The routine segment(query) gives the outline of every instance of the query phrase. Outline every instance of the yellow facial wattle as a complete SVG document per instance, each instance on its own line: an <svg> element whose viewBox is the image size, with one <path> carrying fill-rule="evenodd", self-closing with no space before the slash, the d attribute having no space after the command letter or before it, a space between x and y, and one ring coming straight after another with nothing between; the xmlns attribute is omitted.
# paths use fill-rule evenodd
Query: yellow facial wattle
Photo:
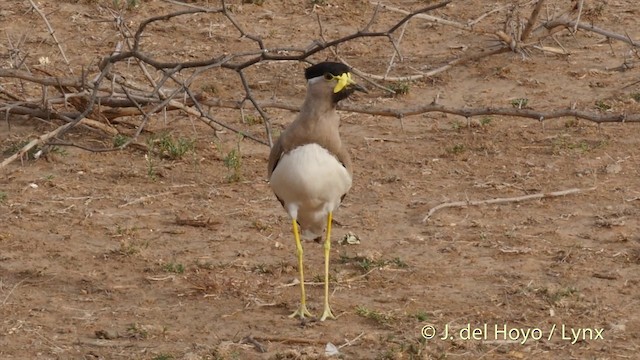
<svg viewBox="0 0 640 360"><path fill-rule="evenodd" d="M347 85L354 84L356 83L352 80L351 75L349 72L345 72L347 73L344 73L339 76L336 76L333 78L339 80L333 90L334 93L337 93L344 89Z"/></svg>

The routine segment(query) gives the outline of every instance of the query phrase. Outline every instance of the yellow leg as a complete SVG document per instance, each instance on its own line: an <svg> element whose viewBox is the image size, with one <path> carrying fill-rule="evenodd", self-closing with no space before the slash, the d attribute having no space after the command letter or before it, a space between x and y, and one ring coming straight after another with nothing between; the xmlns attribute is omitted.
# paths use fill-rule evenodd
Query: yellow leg
<svg viewBox="0 0 640 360"><path fill-rule="evenodd" d="M301 298L300 305L299 309L290 315L291 318L298 316L302 319L306 316L312 317L311 313L307 310L306 303L306 296L304 284L303 259L303 250L300 238L298 226L297 222L294 218L293 223L293 228L294 236L296 244L298 264L300 280Z"/></svg>
<svg viewBox="0 0 640 360"><path fill-rule="evenodd" d="M326 238L324 245L325 274L324 281L324 311L320 321L324 321L328 318L335 319L335 317L332 312L329 303L329 265L331 242L331 234L332 214L330 211L327 217Z"/></svg>

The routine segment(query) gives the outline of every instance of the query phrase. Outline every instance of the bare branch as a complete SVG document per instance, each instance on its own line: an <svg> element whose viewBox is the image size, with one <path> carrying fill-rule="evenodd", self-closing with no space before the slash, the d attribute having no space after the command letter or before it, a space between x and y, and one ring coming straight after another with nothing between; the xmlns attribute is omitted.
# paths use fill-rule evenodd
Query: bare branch
<svg viewBox="0 0 640 360"><path fill-rule="evenodd" d="M500 204L518 202L564 196L589 191L595 190L596 186L591 188L583 189L575 188L547 193L539 193L516 197L502 198L497 198L486 200L471 200L451 202L443 203L430 209L428 213L422 220L423 224L437 211L446 208L455 207L476 206L481 205Z"/></svg>
<svg viewBox="0 0 640 360"><path fill-rule="evenodd" d="M376 115L389 116L399 118L431 112L440 112L458 115L467 118L475 116L496 115L520 117L529 118L541 121L564 117L571 117L588 120L596 123L615 122L640 122L640 114L608 114L596 113L573 109L564 109L548 111L537 111L529 109L484 107L486 108L456 108L438 104L431 103L413 108L399 110L397 109L359 109L346 105L338 108L342 110Z"/></svg>
<svg viewBox="0 0 640 360"><path fill-rule="evenodd" d="M188 9L145 19L134 31L128 28L121 15L116 15L116 25L126 40L118 42L113 53L104 57L98 66L99 73L92 74L88 82L85 72L79 77L58 77L43 71L45 75L12 69L0 69L0 78L15 78L40 91L38 99L21 98L11 87L0 87L0 111L4 110L8 123L10 114L21 114L33 116L56 126L53 132L31 142L31 148L53 142L81 147L64 141L63 136L73 126L84 125L109 137L119 133L115 126L124 122L115 119L124 116L134 116L135 133L127 145L138 137L152 114L176 110L197 118L215 130L226 129L268 146L273 143L270 118L264 110L270 107L297 111L297 106L273 102L266 102L256 98L244 71L255 64L276 61L297 61L314 63L313 56L325 50L332 51L335 57L351 67L356 75L386 91L391 90L374 81L403 81L424 79L438 74L464 63L511 51L524 52L531 49L568 54L568 50L549 47L542 44L541 40L554 33L571 27L600 34L638 47L639 43L626 34L621 35L570 19L576 16L575 8L540 25L536 25L545 0L529 1L520 6L534 6L520 36L522 19L515 19L517 25L508 34L497 30L485 31L473 28L480 20L507 7L497 7L472 21L460 22L439 18L425 13L445 6L452 1L447 0L412 12L379 4L363 29L332 40L325 39L319 16L320 38L307 48L276 47L268 48L259 36L248 33L222 0L216 8L209 8L186 5ZM160 61L145 50L146 32L152 24L194 14L215 14L226 19L236 29L240 36L253 41L250 49L230 54L215 54L210 58L181 62ZM405 76L393 74L394 63L403 50L400 45L413 17L481 34L489 34L499 40L498 46L476 47L425 71L418 70ZM639 114L610 113L572 109L546 110L482 107L464 108L434 103L416 104L407 108L382 108L360 107L350 103L340 105L338 109L367 114L398 118L431 112L454 114L467 118L484 115L498 115L529 118L541 121L562 117L573 117L598 123L609 122L639 122ZM380 69L378 74L351 65L337 53L336 46L359 39L376 37L389 39L394 51L386 69ZM211 70L236 72L245 94L238 100L207 99L190 88L197 77ZM203 106L225 107L239 109L249 101L264 120L264 134L252 135L214 118ZM405 14L403 18L380 31L372 31L381 11L386 10ZM134 76L125 76L117 71L117 63L135 60L146 83L137 83ZM27 150L23 149L14 157L4 160L10 162L24 155ZM12 64L22 66L25 57L12 60ZM64 55L50 25L50 33ZM154 68L161 77L155 80ZM33 0L29 0L36 10Z"/></svg>
<svg viewBox="0 0 640 360"><path fill-rule="evenodd" d="M73 73L73 69L71 68L70 63L62 47L55 34L55 32L52 27L45 15L38 7L33 0L28 0L33 8L39 15L45 23L50 34L57 46L65 62L68 66L71 73Z"/></svg>
<svg viewBox="0 0 640 360"><path fill-rule="evenodd" d="M470 61L475 61L490 56L510 51L509 47L499 47L494 49L484 49L469 55L455 59L444 65L432 70L418 74L413 75L392 77L367 73L355 68L343 59L339 57L340 60L354 69L354 73L366 79L393 81L414 81L436 75L442 72L446 71L454 66L469 62Z"/></svg>
<svg viewBox="0 0 640 360"><path fill-rule="evenodd" d="M597 123L630 122L640 122L640 114L623 114L590 112L574 109L563 109L547 111L538 111L530 109L485 107L483 108L458 108L434 103L430 103L412 108L395 109L391 108L384 108L364 107L348 104L338 104L337 108L338 110L371 115L400 118L434 112L446 113L461 116L467 118L478 116L497 115L517 117L534 119L541 122L553 119L567 117L587 120ZM299 111L300 107L297 105L285 103L266 101L261 101L259 103L262 109L274 108L292 111ZM241 106L241 102L225 101L215 100L204 100L203 104L228 108L239 109Z"/></svg>
<svg viewBox="0 0 640 360"><path fill-rule="evenodd" d="M370 3L380 7L387 10L407 15L408 16L413 14L412 18L414 17L426 20L434 23L439 24L450 26L460 29L467 30L472 30L470 26L457 22L444 19L431 15L427 15L422 12L415 14L406 10L394 7L386 4L382 4L378 1L371 1ZM437 8L442 7L441 5Z"/></svg>
<svg viewBox="0 0 640 360"><path fill-rule="evenodd" d="M614 39L618 40L636 47L640 47L640 42L635 41L626 35L618 34L595 26L590 24L579 23L576 21L569 19L566 15L551 20L544 23L533 32L539 38L553 34L560 27L576 27L580 29L592 32Z"/></svg>
<svg viewBox="0 0 640 360"><path fill-rule="evenodd" d="M538 0L536 5L530 16L523 32L520 39L521 41L525 41L529 37L541 10L544 3L544 0Z"/></svg>
<svg viewBox="0 0 640 360"><path fill-rule="evenodd" d="M32 149L38 145L44 144L49 140L66 130L72 127L77 123L74 122L70 122L63 125L31 141L25 145L16 153L10 156L3 161L0 165L0 169L5 167L7 165L19 158L21 158L26 154Z"/></svg>
<svg viewBox="0 0 640 360"><path fill-rule="evenodd" d="M574 33L577 32L579 22L582 14L584 2L584 0L579 0L578 3L578 14L575 23L573 31Z"/></svg>
<svg viewBox="0 0 640 360"><path fill-rule="evenodd" d="M240 77L241 81L246 93L245 101L247 99L253 104L256 109L260 114L264 121L266 133L267 134L268 142L269 147L273 147L273 140L271 130L271 124L269 119L267 115L253 96L246 78L242 70L238 70L238 74Z"/></svg>
<svg viewBox="0 0 640 360"><path fill-rule="evenodd" d="M16 78L39 84L49 86L64 86L73 87L79 89L82 87L83 83L82 79L64 78L49 76L37 76L32 73L24 71L12 69L6 69L0 68L0 78Z"/></svg>

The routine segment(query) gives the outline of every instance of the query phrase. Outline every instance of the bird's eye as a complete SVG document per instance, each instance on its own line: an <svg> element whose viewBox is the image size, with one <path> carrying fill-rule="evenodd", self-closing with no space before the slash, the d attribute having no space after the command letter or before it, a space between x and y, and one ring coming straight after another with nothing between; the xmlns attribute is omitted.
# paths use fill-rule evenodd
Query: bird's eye
<svg viewBox="0 0 640 360"><path fill-rule="evenodd" d="M325 75L324 73L324 78L327 80L331 80L335 77L330 73L326 73Z"/></svg>

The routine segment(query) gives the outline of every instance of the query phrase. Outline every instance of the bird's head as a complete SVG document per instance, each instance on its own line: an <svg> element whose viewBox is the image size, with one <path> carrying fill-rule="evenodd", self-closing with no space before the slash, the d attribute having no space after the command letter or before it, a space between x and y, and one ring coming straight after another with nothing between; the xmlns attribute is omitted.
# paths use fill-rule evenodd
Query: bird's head
<svg viewBox="0 0 640 360"><path fill-rule="evenodd" d="M305 70L305 76L308 82L310 89L317 91L322 91L323 93L330 94L334 104L346 98L355 91L367 92L366 89L356 83L352 78L350 70L348 66L344 64L336 62L321 62L310 67Z"/></svg>

